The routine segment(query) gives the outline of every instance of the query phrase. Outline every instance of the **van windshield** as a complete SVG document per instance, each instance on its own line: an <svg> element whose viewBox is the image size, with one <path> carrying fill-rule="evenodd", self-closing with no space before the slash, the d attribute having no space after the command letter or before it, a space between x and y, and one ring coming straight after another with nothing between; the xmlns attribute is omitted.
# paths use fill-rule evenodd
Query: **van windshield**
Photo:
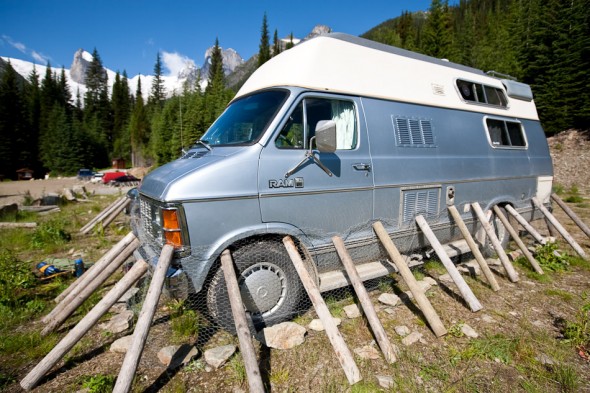
<svg viewBox="0 0 590 393"><path fill-rule="evenodd" d="M268 90L263 92L244 97L232 103L211 126L201 139L205 143L212 146L231 145L243 145L252 144L257 141L266 129L289 94L287 90Z"/></svg>

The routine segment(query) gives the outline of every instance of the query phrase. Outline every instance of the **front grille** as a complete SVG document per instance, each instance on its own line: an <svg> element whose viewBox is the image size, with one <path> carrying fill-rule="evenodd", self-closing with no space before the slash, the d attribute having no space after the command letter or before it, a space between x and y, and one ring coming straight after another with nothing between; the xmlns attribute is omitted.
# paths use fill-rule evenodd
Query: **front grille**
<svg viewBox="0 0 590 393"><path fill-rule="evenodd" d="M145 234L153 240L157 241L161 246L162 240L163 235L161 226L161 222L159 208L148 201L140 197L140 202L141 228Z"/></svg>

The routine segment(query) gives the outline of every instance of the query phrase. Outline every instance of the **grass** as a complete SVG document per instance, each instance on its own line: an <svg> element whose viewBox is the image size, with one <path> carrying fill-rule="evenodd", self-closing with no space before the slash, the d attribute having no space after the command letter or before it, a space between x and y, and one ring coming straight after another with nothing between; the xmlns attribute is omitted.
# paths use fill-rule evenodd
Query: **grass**
<svg viewBox="0 0 590 393"><path fill-rule="evenodd" d="M197 337L200 327L198 316L194 310L185 310L179 315L173 318L171 322L171 328L173 335L173 341L176 343L184 343L188 342L192 338Z"/></svg>
<svg viewBox="0 0 590 393"><path fill-rule="evenodd" d="M108 393L112 391L115 383L116 377L111 375L97 374L97 375L85 377L81 386L85 389L90 393Z"/></svg>
<svg viewBox="0 0 590 393"><path fill-rule="evenodd" d="M551 288L544 290L544 294L548 296L555 296L567 302L571 302L573 300L574 296L569 292L559 289L554 288Z"/></svg>
<svg viewBox="0 0 590 393"><path fill-rule="evenodd" d="M510 364L517 348L518 342L518 338L510 338L500 334L489 336L472 340L466 350L462 354L462 358L466 360L474 358L484 359L494 361L497 359L504 364Z"/></svg>

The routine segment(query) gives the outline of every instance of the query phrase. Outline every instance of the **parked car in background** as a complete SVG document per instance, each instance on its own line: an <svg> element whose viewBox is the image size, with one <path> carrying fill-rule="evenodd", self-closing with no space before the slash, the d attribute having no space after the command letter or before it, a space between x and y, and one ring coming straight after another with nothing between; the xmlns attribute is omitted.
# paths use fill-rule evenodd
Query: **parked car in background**
<svg viewBox="0 0 590 393"><path fill-rule="evenodd" d="M102 178L103 183L106 184L120 177L125 176L128 174L126 172L122 172L116 171L118 172L106 172Z"/></svg>
<svg viewBox="0 0 590 393"><path fill-rule="evenodd" d="M86 181L91 180L94 174L94 173L92 170L84 168L80 169L79 170L77 176L78 180L84 180Z"/></svg>
<svg viewBox="0 0 590 393"><path fill-rule="evenodd" d="M103 179L104 173L102 173L98 172L94 174L91 180L92 183L98 183L102 181Z"/></svg>

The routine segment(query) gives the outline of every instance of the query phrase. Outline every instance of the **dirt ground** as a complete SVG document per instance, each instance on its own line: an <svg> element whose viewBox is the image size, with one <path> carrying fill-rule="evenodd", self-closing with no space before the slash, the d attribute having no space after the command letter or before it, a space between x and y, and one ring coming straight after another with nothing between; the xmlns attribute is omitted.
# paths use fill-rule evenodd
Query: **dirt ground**
<svg viewBox="0 0 590 393"><path fill-rule="evenodd" d="M28 192L33 199L37 199L48 194L62 194L64 188L71 188L75 186L84 186L88 193L102 195L118 194L120 192L118 188L104 185L102 182L97 183L93 183L89 181L81 181L74 177L67 177L63 178L58 178L42 179L23 181L6 181L0 182L0 206L14 203L21 204Z"/></svg>

